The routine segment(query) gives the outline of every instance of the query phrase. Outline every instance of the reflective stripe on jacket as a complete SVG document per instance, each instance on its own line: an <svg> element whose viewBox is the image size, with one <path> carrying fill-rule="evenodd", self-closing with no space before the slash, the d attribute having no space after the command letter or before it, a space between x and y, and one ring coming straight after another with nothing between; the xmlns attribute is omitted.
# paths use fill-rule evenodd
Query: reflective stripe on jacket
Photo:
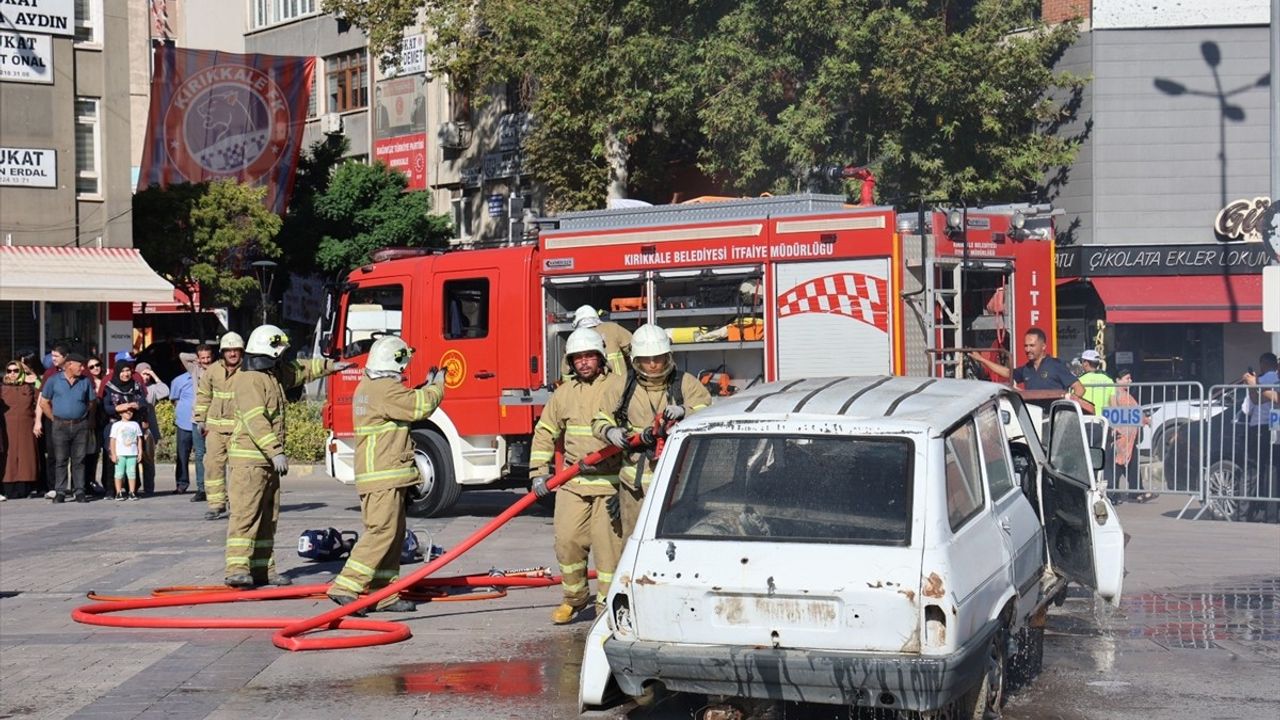
<svg viewBox="0 0 1280 720"><path fill-rule="evenodd" d="M229 369L221 359L208 366L201 375L197 385L195 402L192 415L193 422L204 422L208 430L230 435L236 427L234 394L230 390L231 379L239 369Z"/></svg>
<svg viewBox="0 0 1280 720"><path fill-rule="evenodd" d="M429 417L443 400L443 391L439 386L431 385L418 389L408 389L396 378L388 377L371 379L366 376L357 386L352 399L353 424L356 437L355 462L355 484L359 494L413 485L418 482L419 474L414 461L413 444L410 433L410 424Z"/></svg>
<svg viewBox="0 0 1280 720"><path fill-rule="evenodd" d="M604 447L605 443L594 435L591 421L601 410L615 408L625 385L622 376L606 371L589 383L583 382L576 377L560 386L553 394L534 428L530 459L531 476L549 474L557 440L563 435L565 461L571 464ZM579 475L569 482L580 494L593 495L612 494L617 481L617 471L621 463L618 456L606 460L591 474Z"/></svg>
<svg viewBox="0 0 1280 720"><path fill-rule="evenodd" d="M231 376L231 385L236 411L235 425L228 446L228 463L233 466L272 467L272 458L284 452L285 428L285 401L284 390L277 378L269 372L241 370Z"/></svg>
<svg viewBox="0 0 1280 720"><path fill-rule="evenodd" d="M667 385L665 381L654 383L639 377L627 408L628 430L632 433L639 433L654 426L654 421L668 405ZM681 373L681 394L686 417L710 405L711 397L707 388L690 373ZM643 467L642 485L647 488L652 479L652 461L643 453L628 453L619 474L621 481L631 487L636 487L636 476ZM593 433L603 441L607 429L617 426L614 409L621 398L620 395L615 405L600 412L593 421Z"/></svg>

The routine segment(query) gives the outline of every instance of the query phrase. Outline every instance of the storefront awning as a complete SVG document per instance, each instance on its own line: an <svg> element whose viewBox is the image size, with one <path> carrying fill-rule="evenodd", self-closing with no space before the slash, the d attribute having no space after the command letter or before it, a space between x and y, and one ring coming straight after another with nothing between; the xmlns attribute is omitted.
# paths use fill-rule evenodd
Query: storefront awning
<svg viewBox="0 0 1280 720"><path fill-rule="evenodd" d="M73 248L30 246L0 246L0 300L11 301L84 302L173 302L175 287L150 268L138 250L130 248Z"/></svg>
<svg viewBox="0 0 1280 720"><path fill-rule="evenodd" d="M1106 318L1109 323L1262 323L1261 296L1261 274L1233 274L1228 275L1095 277L1090 280L1106 308Z"/></svg>

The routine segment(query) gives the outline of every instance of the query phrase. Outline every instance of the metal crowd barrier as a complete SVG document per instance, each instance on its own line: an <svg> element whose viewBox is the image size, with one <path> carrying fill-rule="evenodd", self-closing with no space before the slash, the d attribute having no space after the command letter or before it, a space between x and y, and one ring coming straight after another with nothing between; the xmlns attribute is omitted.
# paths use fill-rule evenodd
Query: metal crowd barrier
<svg viewBox="0 0 1280 720"><path fill-rule="evenodd" d="M1225 520L1275 520L1280 512L1280 405L1274 405L1260 396L1259 387L1240 384L1224 384L1210 388L1209 400L1223 409L1203 424L1204 446L1203 468L1204 504L1196 518L1208 511Z"/></svg>

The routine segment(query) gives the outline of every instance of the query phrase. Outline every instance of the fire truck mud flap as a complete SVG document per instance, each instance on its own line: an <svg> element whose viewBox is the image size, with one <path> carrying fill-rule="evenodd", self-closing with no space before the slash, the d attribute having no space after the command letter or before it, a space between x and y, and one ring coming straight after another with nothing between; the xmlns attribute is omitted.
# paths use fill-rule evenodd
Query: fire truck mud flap
<svg viewBox="0 0 1280 720"><path fill-rule="evenodd" d="M1000 623L992 621L955 653L945 656L895 655L732 646L682 645L609 638L602 645L614 678L625 694L639 697L648 683L660 682L669 690L704 694L916 711L942 710L977 685L986 667L986 650Z"/></svg>

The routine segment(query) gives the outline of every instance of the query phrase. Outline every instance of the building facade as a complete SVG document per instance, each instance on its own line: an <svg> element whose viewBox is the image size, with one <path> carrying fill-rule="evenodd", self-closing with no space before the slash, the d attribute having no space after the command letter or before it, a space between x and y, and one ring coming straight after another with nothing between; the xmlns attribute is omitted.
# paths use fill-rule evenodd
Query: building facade
<svg viewBox="0 0 1280 720"><path fill-rule="evenodd" d="M1261 270L1270 256L1256 229L1257 199L1268 196L1270 150L1268 0L1191 0L1173 5L1113 0L1046 0L1042 6L1046 22L1082 17L1082 34L1057 67L1091 78L1079 99L1075 120L1060 131L1084 140L1077 162L1051 184L1053 204L1067 213L1059 219L1058 353L1071 358L1087 348L1101 347L1112 366L1132 367L1138 380L1194 380L1212 384L1236 379L1272 342L1261 326Z"/></svg>
<svg viewBox="0 0 1280 720"><path fill-rule="evenodd" d="M87 352L104 353L129 347L128 301L172 297L173 287L153 272L132 248L130 152L130 107L129 0L48 0L38 4L0 0L0 167L0 354L7 360L23 349L42 354L55 342L69 342Z"/></svg>

